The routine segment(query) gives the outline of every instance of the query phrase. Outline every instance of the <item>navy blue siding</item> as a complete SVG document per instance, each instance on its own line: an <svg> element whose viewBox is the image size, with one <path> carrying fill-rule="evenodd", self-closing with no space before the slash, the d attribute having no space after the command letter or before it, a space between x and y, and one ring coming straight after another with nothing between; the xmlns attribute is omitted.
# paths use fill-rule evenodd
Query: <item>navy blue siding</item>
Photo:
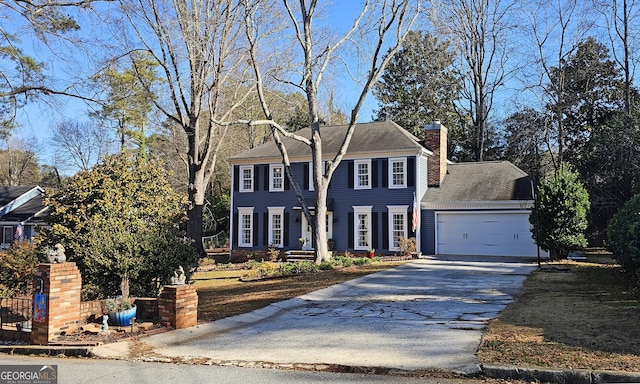
<svg viewBox="0 0 640 384"><path fill-rule="evenodd" d="M435 217L435 210L421 210L421 226L422 232L421 237L421 248L423 254L434 255L436 246L435 245L435 232L436 228Z"/></svg>
<svg viewBox="0 0 640 384"><path fill-rule="evenodd" d="M353 241L349 239L349 233L354 233L349 227L349 213L353 213L353 206L372 206L373 228L376 232L372 236L377 253L388 253L387 222L388 205L407 205L409 212L412 208L414 187L399 189L388 189L386 180L388 176L386 159L372 159L372 175L376 177L372 182L373 189L355 190L349 180L349 167L353 166L353 160L343 160L334 174L328 192L328 198L333 200L333 238L335 242L334 249L340 253L346 250L353 251ZM267 238L266 221L268 207L285 207L285 213L289 214L286 232L285 249L295 249L298 245L298 239L301 235L301 219L302 211L292 209L299 205L292 187L281 192L269 192L265 179L264 169L268 169L268 164L255 166L259 171L260 188L248 193L241 193L235 190L232 211L237 214L237 207L254 207L255 223L260 229L255 232L258 239L254 239L254 249L266 249ZM308 170L308 163L292 163L292 174L303 190L304 198L312 202L316 192L308 190L308 178L305 174ZM235 220L233 231L236 232L238 224ZM410 226L410 213L407 217ZM415 170L415 166L407 168ZM238 247L236 242L234 248Z"/></svg>

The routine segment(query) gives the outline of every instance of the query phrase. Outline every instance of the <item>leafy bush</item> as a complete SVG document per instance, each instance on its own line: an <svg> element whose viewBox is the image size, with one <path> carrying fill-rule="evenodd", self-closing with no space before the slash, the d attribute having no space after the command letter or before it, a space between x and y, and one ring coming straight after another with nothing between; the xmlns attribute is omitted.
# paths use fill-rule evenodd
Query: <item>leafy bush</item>
<svg viewBox="0 0 640 384"><path fill-rule="evenodd" d="M46 196L45 204L50 207L49 221L50 227L43 230L39 239L46 248L58 242L66 248L68 260L76 262L83 276L83 295L85 299L97 299L115 296L119 291L126 298L130 294L156 294L159 286L168 282L175 269L182 266L188 275L197 262L197 255L187 242L181 239L179 227L186 218L186 199L172 189L166 171L150 160L125 154L106 157L90 171L81 171L68 180L64 187Z"/></svg>
<svg viewBox="0 0 640 384"><path fill-rule="evenodd" d="M334 259L337 266L350 267L353 265L353 260L351 257L341 256L335 256Z"/></svg>
<svg viewBox="0 0 640 384"><path fill-rule="evenodd" d="M359 266L371 263L372 261L371 259L363 257L359 258L354 258L353 260L353 264Z"/></svg>
<svg viewBox="0 0 640 384"><path fill-rule="evenodd" d="M305 261L303 261L298 263L298 265L299 273L303 274L304 273L314 273L318 271L318 265L313 262Z"/></svg>
<svg viewBox="0 0 640 384"><path fill-rule="evenodd" d="M574 172L567 166L563 166L552 177L545 179L539 187L536 206L532 212L529 219L533 226L531 230L534 237L536 233L535 225L537 220L539 238L537 241L541 248L550 251L551 258L564 259L572 249L578 249L586 247L587 243L584 233L587 227L587 216L590 206L588 193L578 178L578 174Z"/></svg>
<svg viewBox="0 0 640 384"><path fill-rule="evenodd" d="M323 260L319 266L320 271L321 270L332 270L334 267L334 262L326 260L324 262Z"/></svg>
<svg viewBox="0 0 640 384"><path fill-rule="evenodd" d="M610 220L607 231L608 237L608 248L613 254L617 261L628 271L640 276L640 194L635 196L625 204L621 210Z"/></svg>
<svg viewBox="0 0 640 384"><path fill-rule="evenodd" d="M43 256L39 256L35 245L28 241L17 241L6 251L0 253L0 294L4 295L23 294L28 293L38 263L44 260Z"/></svg>

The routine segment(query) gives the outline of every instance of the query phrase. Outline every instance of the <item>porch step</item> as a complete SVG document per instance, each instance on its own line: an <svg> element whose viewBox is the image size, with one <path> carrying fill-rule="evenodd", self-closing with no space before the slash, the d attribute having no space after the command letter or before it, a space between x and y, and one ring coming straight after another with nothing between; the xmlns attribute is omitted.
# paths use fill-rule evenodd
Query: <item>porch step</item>
<svg viewBox="0 0 640 384"><path fill-rule="evenodd" d="M285 261L315 261L315 255L314 251L310 250L290 250L285 252ZM332 256L333 252L329 250L330 256Z"/></svg>

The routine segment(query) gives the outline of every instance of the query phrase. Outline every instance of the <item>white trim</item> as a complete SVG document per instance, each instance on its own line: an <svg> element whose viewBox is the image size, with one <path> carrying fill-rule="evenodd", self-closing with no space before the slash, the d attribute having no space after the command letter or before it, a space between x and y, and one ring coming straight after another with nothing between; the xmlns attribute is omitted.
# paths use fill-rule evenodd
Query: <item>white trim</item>
<svg viewBox="0 0 640 384"><path fill-rule="evenodd" d="M354 160L354 166L353 164L354 172L354 179L353 181L355 190L363 190L372 188L372 170L371 159L361 159L357 160ZM362 186L359 182L359 177L358 166L360 165L367 165L367 175L366 173L367 180L367 184Z"/></svg>
<svg viewBox="0 0 640 384"><path fill-rule="evenodd" d="M254 167L252 166L239 166L239 192L253 192L254 190L254 183L255 179L254 174ZM244 183L245 179L244 177L244 173L245 169L250 171L250 175L251 187L249 188L245 188Z"/></svg>
<svg viewBox="0 0 640 384"><path fill-rule="evenodd" d="M372 206L353 206L354 214L353 227L354 237L354 250L367 250L372 248ZM366 245L360 245L358 240L359 238L358 223L359 225L358 215L362 215L367 215L366 220L368 221L365 223L367 232Z"/></svg>
<svg viewBox="0 0 640 384"><path fill-rule="evenodd" d="M269 164L269 192L279 192L284 191L285 178L285 174L284 167L282 164ZM281 184L279 188L274 187L275 176L274 178L274 172L276 168L280 168L281 174L280 179L281 177Z"/></svg>
<svg viewBox="0 0 640 384"><path fill-rule="evenodd" d="M345 154L342 160L352 160L370 158L386 158L408 156L430 156L434 153L424 148L417 148L412 150L405 149L394 151L367 151ZM259 158L234 159L229 162L233 165L253 164L260 163L262 164L282 162L282 157L261 157ZM298 163L310 162L310 156L294 156L289 158L291 164ZM322 160L327 161L333 160L333 157L328 156Z"/></svg>
<svg viewBox="0 0 640 384"><path fill-rule="evenodd" d="M314 191L315 189L315 181L313 175L313 161L309 161L308 164L309 164L308 169L309 167L309 176L308 174L309 180L309 191Z"/></svg>
<svg viewBox="0 0 640 384"><path fill-rule="evenodd" d="M238 207L238 247L253 247L253 237L254 227L255 223L253 221L253 217L254 207ZM249 217L249 228L250 236L249 234L250 242L244 242L242 225L244 222L242 217L246 215L250 216Z"/></svg>
<svg viewBox="0 0 640 384"><path fill-rule="evenodd" d="M393 225L394 223L393 216L399 214L403 215L403 236L399 236L407 239L409 238L408 231L408 211L409 205L387 205L388 213L388 232L387 234L389 242L389 250L396 251L400 250L399 246L394 246L394 229Z"/></svg>
<svg viewBox="0 0 640 384"><path fill-rule="evenodd" d="M407 188L408 168L407 164L408 162L406 157L399 157L401 158L395 157L397 158L388 158L388 189L398 189ZM403 184L393 185L393 162L401 162L403 169Z"/></svg>
<svg viewBox="0 0 640 384"><path fill-rule="evenodd" d="M447 209L459 209L468 210L479 209L483 210L492 209L501 210L499 209L530 210L534 207L534 200L507 200L505 201L462 201L440 202L427 202L421 204L421 209L435 210L440 209L444 210Z"/></svg>
<svg viewBox="0 0 640 384"><path fill-rule="evenodd" d="M285 207L268 207L268 244L271 248L271 246L281 248L284 246L284 211ZM274 242L274 236L273 217L275 216L280 216L280 242Z"/></svg>

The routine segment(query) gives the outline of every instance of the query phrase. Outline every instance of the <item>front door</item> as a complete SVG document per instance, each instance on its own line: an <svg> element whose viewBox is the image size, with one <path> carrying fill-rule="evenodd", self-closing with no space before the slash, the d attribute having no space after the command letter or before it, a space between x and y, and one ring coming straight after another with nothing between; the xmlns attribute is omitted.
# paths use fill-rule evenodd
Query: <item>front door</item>
<svg viewBox="0 0 640 384"><path fill-rule="evenodd" d="M305 239L305 242L303 246L302 245L302 250L313 250L313 230L311 226L308 222L306 217L304 213L301 213L302 219L301 221L302 225L301 238Z"/></svg>
<svg viewBox="0 0 640 384"><path fill-rule="evenodd" d="M313 229L308 222L304 213L301 213L302 218L301 223L302 223L301 234L301 238L305 238L305 242L302 248L304 250L313 250ZM331 239L333 236L332 232L333 230L333 216L332 212L327 212L327 228L326 226L327 233L327 239Z"/></svg>

